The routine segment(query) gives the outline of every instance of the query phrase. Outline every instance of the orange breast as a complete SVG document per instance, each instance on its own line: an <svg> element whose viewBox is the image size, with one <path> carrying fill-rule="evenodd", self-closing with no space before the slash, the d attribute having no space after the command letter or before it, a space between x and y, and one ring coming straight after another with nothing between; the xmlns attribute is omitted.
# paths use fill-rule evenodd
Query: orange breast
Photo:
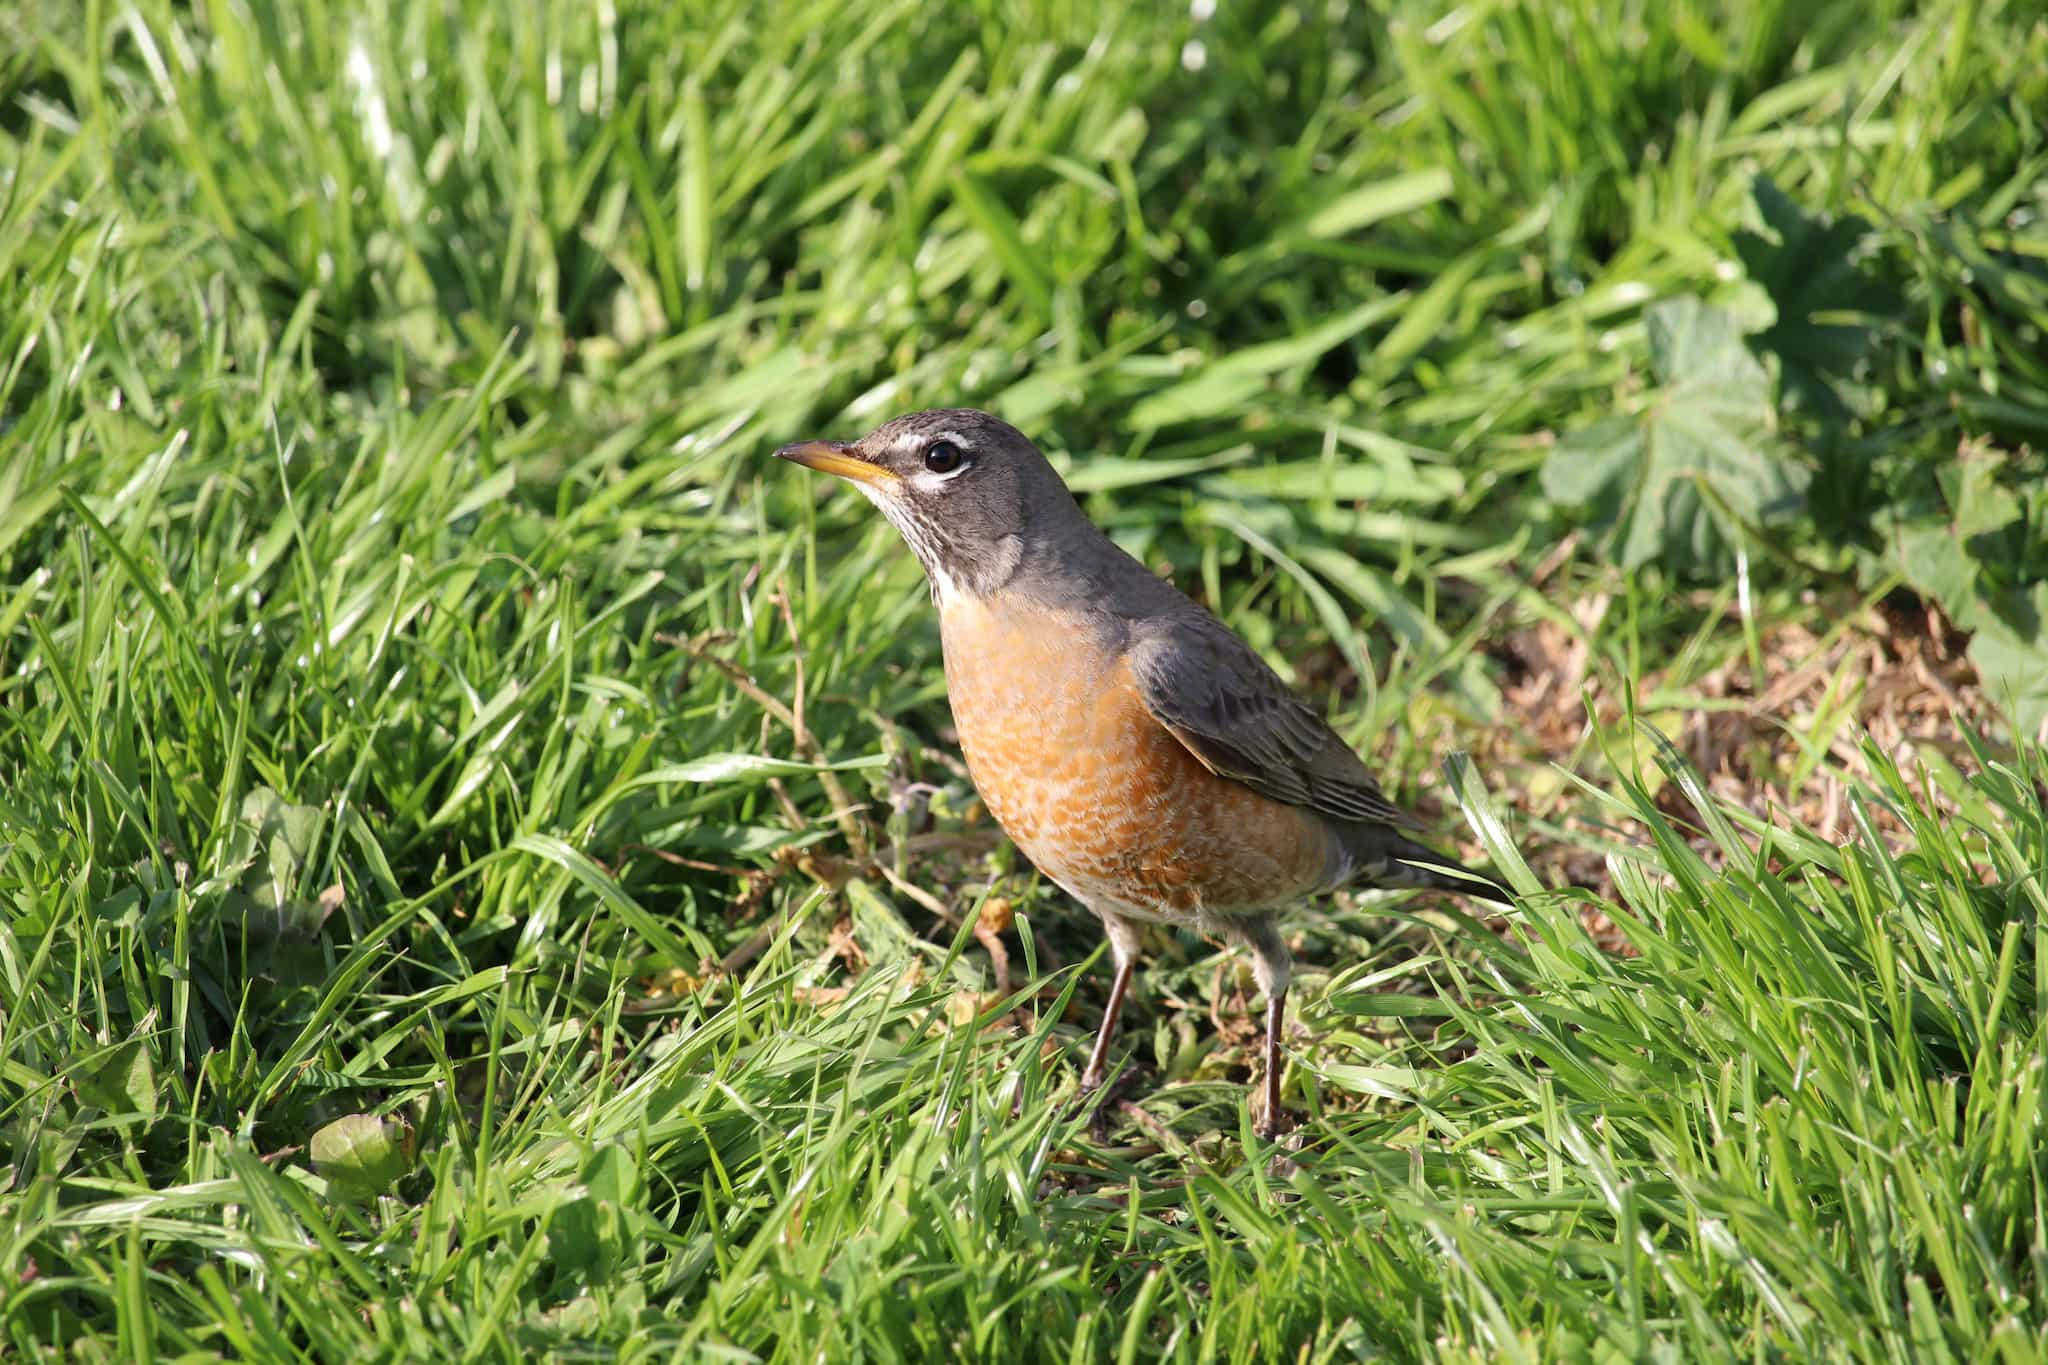
<svg viewBox="0 0 2048 1365"><path fill-rule="evenodd" d="M1095 910L1185 923L1288 903L1318 888L1330 863L1331 839L1319 818L1213 774L1153 718L1138 693L1126 660L1107 651L1079 620L1040 608L955 601L942 614L949 696L967 762L981 796L1012 839L1039 869Z"/></svg>

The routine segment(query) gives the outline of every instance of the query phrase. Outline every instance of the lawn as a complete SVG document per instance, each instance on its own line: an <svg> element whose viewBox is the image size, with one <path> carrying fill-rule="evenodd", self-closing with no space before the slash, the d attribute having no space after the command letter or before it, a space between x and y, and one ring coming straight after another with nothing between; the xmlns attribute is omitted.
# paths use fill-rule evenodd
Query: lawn
<svg viewBox="0 0 2048 1365"><path fill-rule="evenodd" d="M357 0L13 0L0 25L0 1355L23 1360L2038 1360L2048 1355L2048 960L2048 11L2022 0L1147 4ZM1284 1093L1303 1125L1282 1148L1255 1138L1244 1102L1260 1017L1245 955L1194 935L1152 937L1100 1127L1068 1104L1110 977L1095 922L1019 859L979 807L950 733L935 620L912 556L858 497L771 459L776 446L946 404L993 409L1036 437L1118 541L1212 607L1313 698L1438 839L1526 892L1500 916L1437 896L1343 895L1286 921L1298 964Z"/></svg>

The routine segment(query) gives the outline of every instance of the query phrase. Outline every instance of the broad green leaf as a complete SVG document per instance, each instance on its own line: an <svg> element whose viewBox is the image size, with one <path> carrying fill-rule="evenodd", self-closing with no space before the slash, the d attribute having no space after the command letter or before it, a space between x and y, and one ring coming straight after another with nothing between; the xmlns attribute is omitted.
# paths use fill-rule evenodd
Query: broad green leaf
<svg viewBox="0 0 2048 1365"><path fill-rule="evenodd" d="M261 936L271 936L293 928L313 930L325 916L313 904L296 900L292 894L318 838L324 815L320 808L291 803L273 789L263 785L247 792L240 808L237 825L229 837L223 859L223 871L233 877L244 902L248 927Z"/></svg>
<svg viewBox="0 0 2048 1365"><path fill-rule="evenodd" d="M2023 517L2024 509L2018 494L1999 480L1999 464L1993 459L1979 457L1960 459L1939 469L1937 476L1951 509L1953 529L1959 537L1970 538L2001 530Z"/></svg>
<svg viewBox="0 0 2048 1365"><path fill-rule="evenodd" d="M1982 612L1968 651L1986 694L2005 710L2016 732L2048 743L2048 583L2037 583L2018 609L2008 613L2018 621L1988 611Z"/></svg>
<svg viewBox="0 0 2048 1365"><path fill-rule="evenodd" d="M155 1074L149 1046L143 1039L137 1038L119 1045L96 1063L88 1073L77 1081L77 1093L81 1100L118 1117L154 1118L157 1110Z"/></svg>
<svg viewBox="0 0 2048 1365"><path fill-rule="evenodd" d="M1937 471L1936 480L1942 492L1942 503L1915 509L1915 514L1889 513L1882 520L1898 522L1888 529L1888 542L1897 567L1916 590L1940 603L1951 620L1971 631L1995 619L1994 601L2011 595L2011 586L2032 583L2039 577L2027 554L2026 508L2015 489L2000 481L2001 462L1981 456L1961 459ZM2025 618L2026 607L2005 614ZM2031 638L2032 631L2020 628L2019 639Z"/></svg>
<svg viewBox="0 0 2048 1365"><path fill-rule="evenodd" d="M364 1200L390 1192L411 1166L411 1157L405 1131L399 1124L364 1114L353 1114L335 1120L311 1135L308 1152L318 1173L341 1197Z"/></svg>
<svg viewBox="0 0 2048 1365"><path fill-rule="evenodd" d="M1737 231L1733 242L1748 274L1770 297L1777 311L1774 323L1751 339L1757 349L1778 357L1786 400L1831 421L1845 420L1850 412L1841 390L1879 339L1879 328L1871 321L1892 315L1901 304L1897 294L1865 269L1873 241L1872 225L1856 216L1832 220L1805 212L1766 175L1752 180L1752 200L1760 229Z"/></svg>
<svg viewBox="0 0 2048 1365"><path fill-rule="evenodd" d="M1809 472L1779 449L1771 434L1768 378L1746 346L1733 315L1690 297L1655 304L1646 319L1651 366L1660 384L1633 418L1606 419L1564 438L1546 461L1541 480L1548 497L1587 508L1588 523L1627 569L1657 562L1674 569L1718 569L1742 535L1802 505Z"/></svg>
<svg viewBox="0 0 2048 1365"><path fill-rule="evenodd" d="M1899 567L1916 591L1939 602L1951 618L1967 627L1976 615L1979 572L1978 564L1966 551L1953 526L1945 521L1920 521L1900 529L1894 536L1894 551Z"/></svg>
<svg viewBox="0 0 2048 1365"><path fill-rule="evenodd" d="M1625 487L1633 464L1641 457L1641 442L1637 420L1625 417L1604 418L1563 438L1542 467L1541 482L1545 495L1558 502L1593 506L1611 520L1618 515L1620 504L1618 494Z"/></svg>

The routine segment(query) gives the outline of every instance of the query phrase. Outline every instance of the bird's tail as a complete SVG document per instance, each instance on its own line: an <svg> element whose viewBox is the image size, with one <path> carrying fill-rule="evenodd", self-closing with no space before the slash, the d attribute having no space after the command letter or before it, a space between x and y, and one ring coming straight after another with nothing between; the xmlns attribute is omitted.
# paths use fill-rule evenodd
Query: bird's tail
<svg viewBox="0 0 2048 1365"><path fill-rule="evenodd" d="M1343 840L1354 869L1350 883L1382 889L1434 889L1508 905L1515 903L1508 889L1488 876L1463 866L1455 859L1408 838L1385 825L1355 825L1344 830Z"/></svg>

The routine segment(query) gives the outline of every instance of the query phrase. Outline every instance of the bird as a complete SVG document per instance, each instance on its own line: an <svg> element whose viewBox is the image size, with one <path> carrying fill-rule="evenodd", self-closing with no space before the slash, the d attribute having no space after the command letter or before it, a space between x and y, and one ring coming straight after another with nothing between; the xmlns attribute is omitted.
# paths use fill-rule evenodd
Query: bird
<svg viewBox="0 0 2048 1365"><path fill-rule="evenodd" d="M1280 1045L1292 956L1276 922L1280 912L1338 887L1435 889L1513 905L1504 886L1409 837L1417 822L1389 801L1371 772L1316 708L1293 693L1266 661L1217 617L1134 558L1091 521L1037 445L1017 428L986 412L956 407L905 413L854 441L810 440L780 447L778 457L849 482L896 528L922 565L938 613L948 700L968 772L985 806L1031 864L1102 921L1115 963L1111 992L1077 1092L1085 1098L1101 1088L1147 922L1195 929L1248 947L1266 1005L1262 1107L1255 1106L1254 1131L1266 1141L1284 1135Z"/></svg>

